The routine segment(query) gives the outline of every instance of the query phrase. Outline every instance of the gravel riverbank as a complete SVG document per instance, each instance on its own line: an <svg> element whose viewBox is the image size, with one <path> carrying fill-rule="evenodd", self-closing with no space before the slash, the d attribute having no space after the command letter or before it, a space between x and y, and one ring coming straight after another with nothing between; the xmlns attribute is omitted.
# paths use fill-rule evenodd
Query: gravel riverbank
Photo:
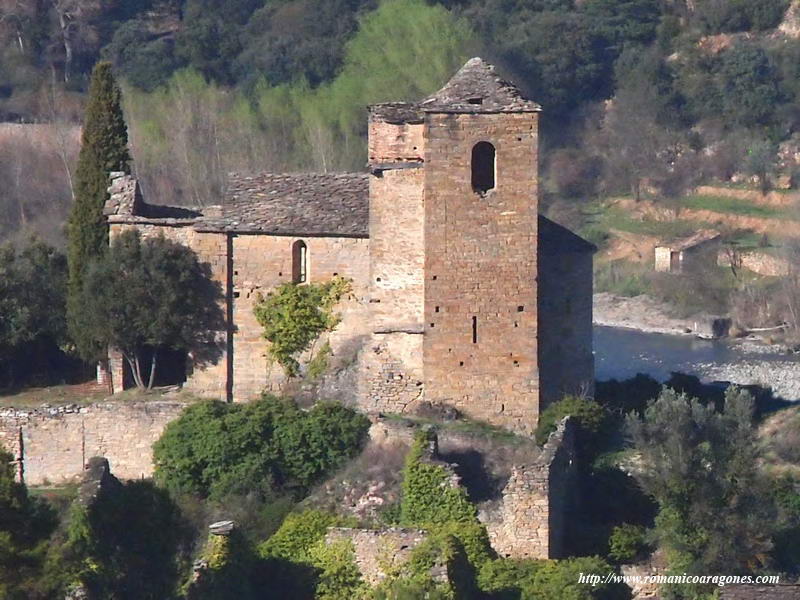
<svg viewBox="0 0 800 600"><path fill-rule="evenodd" d="M741 339L731 339L722 341L731 351L726 362L707 362L702 360L686 363L687 356L681 357L682 364L675 366L675 370L698 376L704 381L727 381L742 385L759 385L771 388L776 395L787 400L800 401L800 356L789 354L784 346L767 344L755 337ZM594 321L596 325L629 329L645 333L676 335L687 337L705 334L713 317L709 315L698 315L688 319L679 319L669 316L667 307L646 296L628 298L606 293L594 295ZM663 367L672 367L675 356L664 351L663 356L652 356ZM652 345L662 347L661 343Z"/></svg>

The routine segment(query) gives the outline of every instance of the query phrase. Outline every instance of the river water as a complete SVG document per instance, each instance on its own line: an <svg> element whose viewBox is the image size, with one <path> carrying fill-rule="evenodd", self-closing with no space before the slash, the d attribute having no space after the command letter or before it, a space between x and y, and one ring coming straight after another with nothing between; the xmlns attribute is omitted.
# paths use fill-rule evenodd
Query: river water
<svg viewBox="0 0 800 600"><path fill-rule="evenodd" d="M704 382L719 381L729 381L740 384L768 385L773 388L776 394L788 400L800 400L800 356L760 351L755 351L752 344L742 344L736 341L698 339L692 336L647 333L630 329L600 326L594 326L595 371L597 380L626 379L641 373L647 374L661 381L668 379L671 372L679 372L699 376Z"/></svg>

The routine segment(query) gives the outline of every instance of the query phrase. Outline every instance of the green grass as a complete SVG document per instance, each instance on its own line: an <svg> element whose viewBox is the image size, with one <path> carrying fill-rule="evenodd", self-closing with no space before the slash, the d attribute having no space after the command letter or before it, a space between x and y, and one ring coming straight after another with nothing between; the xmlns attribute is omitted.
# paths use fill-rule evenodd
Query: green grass
<svg viewBox="0 0 800 600"><path fill-rule="evenodd" d="M86 393L83 389L78 393L79 386L67 385L58 385L56 386L23 388L12 390L5 390L0 393L0 406L27 407L36 407L46 404L55 405L78 404L86 404L98 401L108 396L107 392L100 391Z"/></svg>
<svg viewBox="0 0 800 600"><path fill-rule="evenodd" d="M594 204L587 207L584 211L586 224L580 233L586 232L590 238L598 238L597 232L608 232L616 230L639 235L645 235L665 239L677 238L690 235L703 227L702 223L694 221L685 220L663 221L651 219L638 219L631 216L630 212L613 206L607 207L598 204Z"/></svg>
<svg viewBox="0 0 800 600"><path fill-rule="evenodd" d="M795 215L788 209L756 204L745 200L729 197L705 195L690 195L678 200L682 206L690 209L705 210L722 213L763 218L780 219L790 219L795 220Z"/></svg>
<svg viewBox="0 0 800 600"><path fill-rule="evenodd" d="M649 292L651 285L648 276L652 270L652 266L623 260L595 263L594 276L594 293L609 292L618 296L633 297Z"/></svg>

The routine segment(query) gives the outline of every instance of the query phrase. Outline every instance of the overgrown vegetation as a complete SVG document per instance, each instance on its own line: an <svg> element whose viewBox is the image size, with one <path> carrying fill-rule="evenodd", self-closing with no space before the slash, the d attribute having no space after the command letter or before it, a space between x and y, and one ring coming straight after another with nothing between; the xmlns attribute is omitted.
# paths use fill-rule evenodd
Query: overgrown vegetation
<svg viewBox="0 0 800 600"><path fill-rule="evenodd" d="M23 248L16 250L10 246L0 246L0 388L36 383L45 384L58 382L59 378L69 378L80 372L80 365L67 357L62 349L66 346L67 338L65 314L66 310L66 259L60 252L38 240L32 240Z"/></svg>
<svg viewBox="0 0 800 600"><path fill-rule="evenodd" d="M268 498L276 492L288 492L301 496L325 474L340 466L361 449L369 424L366 417L339 405L319 402L310 411L303 411L291 400L265 396L258 400L244 404L228 404L216 401L201 402L189 407L179 419L169 424L161 438L154 447L155 481L176 493L187 493L203 497L220 498L234 492L241 494L256 493Z"/></svg>
<svg viewBox="0 0 800 600"><path fill-rule="evenodd" d="M253 310L257 320L264 329L263 336L270 343L267 350L269 356L281 365L288 376L293 377L300 374L300 365L297 356L310 348L311 344L324 332L333 330L339 323L341 317L333 312L334 307L351 288L350 282L342 277L336 277L325 283L300 285L292 283L283 284L265 296L259 296ZM312 359L310 367L312 379L319 376L325 367L323 362L330 350L330 346L326 344L320 349L316 358L316 362Z"/></svg>
<svg viewBox="0 0 800 600"><path fill-rule="evenodd" d="M129 365L134 381L139 389L151 389L155 381L159 352L166 350L193 351L194 359L200 364L218 360L222 350L215 343L216 332L223 328L223 315L219 306L222 294L218 283L213 281L208 264L200 264L194 251L184 245L159 237L142 239L137 231L127 231L116 237L107 250L89 264L82 278L80 293L76 296L73 317L83 326L73 336L83 357L88 361L95 357L98 349L117 348Z"/></svg>

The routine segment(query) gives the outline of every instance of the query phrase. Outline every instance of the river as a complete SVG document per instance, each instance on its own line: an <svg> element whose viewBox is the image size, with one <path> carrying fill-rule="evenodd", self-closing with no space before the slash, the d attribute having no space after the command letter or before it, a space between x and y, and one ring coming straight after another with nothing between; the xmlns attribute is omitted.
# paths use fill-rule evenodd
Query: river
<svg viewBox="0 0 800 600"><path fill-rule="evenodd" d="M725 381L741 384L754 384L772 387L775 394L787 400L800 400L800 355L790 355L768 351L767 347L760 348L752 343L723 340L704 340L692 336L648 333L630 329L595 325L594 331L595 371L597 380L618 379L627 379L639 373L647 374L661 381L668 379L671 372L679 372L699 376L704 382Z"/></svg>

